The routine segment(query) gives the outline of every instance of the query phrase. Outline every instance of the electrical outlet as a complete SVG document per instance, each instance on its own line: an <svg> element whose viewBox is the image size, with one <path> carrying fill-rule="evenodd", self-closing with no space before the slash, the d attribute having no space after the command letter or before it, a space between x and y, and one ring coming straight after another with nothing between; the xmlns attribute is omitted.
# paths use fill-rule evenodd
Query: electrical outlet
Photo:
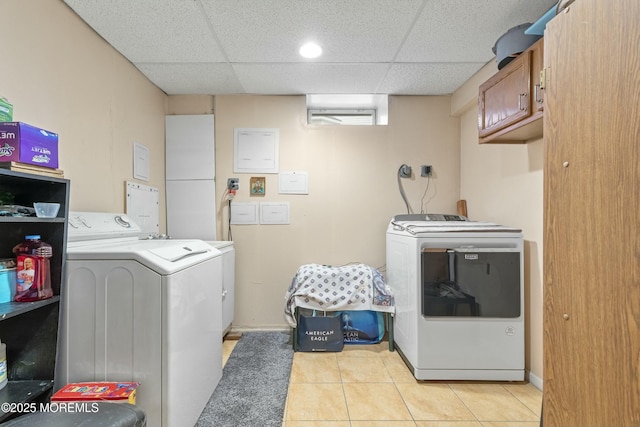
<svg viewBox="0 0 640 427"><path fill-rule="evenodd" d="M238 190L239 188L239 178L228 178L227 182L227 186L228 190Z"/></svg>
<svg viewBox="0 0 640 427"><path fill-rule="evenodd" d="M399 176L402 178L410 178L411 176L412 171L411 166L404 164L400 167L399 174Z"/></svg>
<svg viewBox="0 0 640 427"><path fill-rule="evenodd" d="M432 166L430 165L422 165L421 168L421 176L423 177L427 177L431 176L432 172Z"/></svg>

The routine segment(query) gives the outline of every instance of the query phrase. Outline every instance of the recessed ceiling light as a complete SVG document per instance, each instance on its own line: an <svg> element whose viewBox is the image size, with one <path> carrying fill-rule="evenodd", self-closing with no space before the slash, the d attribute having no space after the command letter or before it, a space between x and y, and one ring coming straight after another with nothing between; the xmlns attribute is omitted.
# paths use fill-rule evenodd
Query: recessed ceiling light
<svg viewBox="0 0 640 427"><path fill-rule="evenodd" d="M322 53L322 48L318 45L314 43L310 42L302 46L299 51L300 55L306 58L314 58L319 57Z"/></svg>

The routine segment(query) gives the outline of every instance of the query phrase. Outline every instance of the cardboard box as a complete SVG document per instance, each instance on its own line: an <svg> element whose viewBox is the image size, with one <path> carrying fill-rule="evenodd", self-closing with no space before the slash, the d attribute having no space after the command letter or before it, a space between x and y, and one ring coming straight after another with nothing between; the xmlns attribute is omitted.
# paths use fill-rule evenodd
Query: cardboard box
<svg viewBox="0 0 640 427"><path fill-rule="evenodd" d="M4 98L0 97L0 122L11 122L13 119L13 106Z"/></svg>
<svg viewBox="0 0 640 427"><path fill-rule="evenodd" d="M51 398L51 402L64 402L79 401L86 402L107 401L117 403L128 403L136 405L136 393L139 383L135 382L82 382L80 383L71 383L63 387L54 394Z"/></svg>
<svg viewBox="0 0 640 427"><path fill-rule="evenodd" d="M5 162L12 161L19 162L56 169L58 166L58 134L30 125L20 122L0 122L0 162Z"/></svg>

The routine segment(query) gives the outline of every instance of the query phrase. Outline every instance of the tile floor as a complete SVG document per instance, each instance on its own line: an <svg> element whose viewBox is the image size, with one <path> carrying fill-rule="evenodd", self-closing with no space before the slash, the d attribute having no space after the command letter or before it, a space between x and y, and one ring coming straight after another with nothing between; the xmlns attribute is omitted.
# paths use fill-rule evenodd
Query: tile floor
<svg viewBox="0 0 640 427"><path fill-rule="evenodd" d="M308 353L296 352L294 356L288 395L282 427L539 427L542 392L528 383L490 382L417 382L397 352L389 352L387 342L375 345L345 345L344 351L337 353ZM227 360L237 341L225 341L223 347L223 364Z"/></svg>

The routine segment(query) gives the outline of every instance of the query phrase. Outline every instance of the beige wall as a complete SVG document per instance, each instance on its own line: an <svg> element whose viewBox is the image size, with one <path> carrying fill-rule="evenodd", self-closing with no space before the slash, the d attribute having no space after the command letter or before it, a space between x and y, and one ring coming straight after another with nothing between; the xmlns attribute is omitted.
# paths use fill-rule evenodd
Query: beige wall
<svg viewBox="0 0 640 427"><path fill-rule="evenodd" d="M151 83L134 67L73 13L61 0L2 0L0 8L3 35L2 62L0 69L0 96L6 97L14 106L14 120L28 123L59 134L59 167L71 182L71 209L79 210L125 212L125 181L137 182L164 189L164 120L166 95ZM133 141L146 145L150 151L150 182L133 180ZM164 230L164 213L160 219ZM160 204L164 205L163 190Z"/></svg>
<svg viewBox="0 0 640 427"><path fill-rule="evenodd" d="M216 139L217 193L221 197L228 177L240 177L240 190L235 201L290 201L291 225L233 225L232 232L237 252L235 328L284 327L283 309L286 290L298 267L306 263L344 264L352 262L362 262L383 269L385 262L385 230L391 216L407 212L395 182L397 170L403 162L411 165L418 176L403 180L408 199L414 210L420 212L420 202L428 180L419 176L419 165L433 164L434 173L427 199L432 199L427 206L428 211L454 212L459 192L459 120L450 116L450 97L391 97L389 126L362 127L358 126L306 126L305 98L301 96L215 96ZM277 174L233 174L233 131L235 127L278 128L280 132L280 171L306 171L309 175L309 195L280 195L277 191ZM251 176L266 176L266 195L262 197L249 196L248 182ZM221 202L223 218L220 222L226 238L227 209Z"/></svg>
<svg viewBox="0 0 640 427"><path fill-rule="evenodd" d="M543 153L542 138L523 144L478 144L478 129L477 98L479 85L497 71L495 63L490 62L453 95L452 105L456 116L460 116L460 197L467 200L468 214L471 219L490 221L522 228L525 241L525 289L526 331L526 369L532 372L531 382L542 387L542 273Z"/></svg>

